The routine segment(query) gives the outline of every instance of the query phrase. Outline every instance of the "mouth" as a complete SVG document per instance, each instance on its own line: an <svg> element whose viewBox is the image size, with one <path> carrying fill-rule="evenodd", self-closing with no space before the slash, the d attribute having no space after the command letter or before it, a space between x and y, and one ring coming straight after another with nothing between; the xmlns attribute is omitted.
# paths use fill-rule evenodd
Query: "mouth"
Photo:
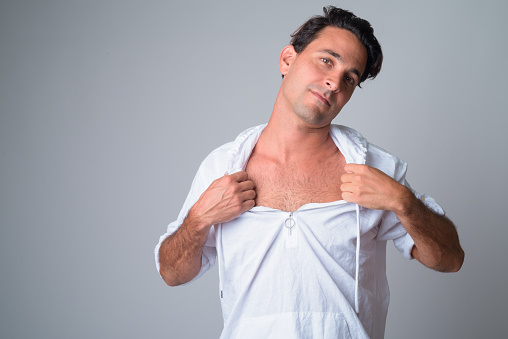
<svg viewBox="0 0 508 339"><path fill-rule="evenodd" d="M323 103L328 106L331 106L330 102L328 100L325 96L318 92L316 92L311 90L311 92L317 99Z"/></svg>

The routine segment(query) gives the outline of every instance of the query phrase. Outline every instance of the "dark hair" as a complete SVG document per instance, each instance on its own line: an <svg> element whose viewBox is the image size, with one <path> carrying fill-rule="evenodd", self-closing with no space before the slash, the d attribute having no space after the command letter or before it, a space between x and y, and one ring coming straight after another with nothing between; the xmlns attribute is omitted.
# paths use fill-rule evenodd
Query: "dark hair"
<svg viewBox="0 0 508 339"><path fill-rule="evenodd" d="M294 48L297 53L302 52L313 40L317 38L319 34L325 27L332 26L350 31L356 36L365 47L367 51L367 60L365 70L361 77L358 85L369 78L374 79L380 71L383 59L383 56L380 44L374 35L374 31L369 22L356 16L351 12L333 6L323 7L324 16L317 15L312 17L301 26L292 34L290 43Z"/></svg>

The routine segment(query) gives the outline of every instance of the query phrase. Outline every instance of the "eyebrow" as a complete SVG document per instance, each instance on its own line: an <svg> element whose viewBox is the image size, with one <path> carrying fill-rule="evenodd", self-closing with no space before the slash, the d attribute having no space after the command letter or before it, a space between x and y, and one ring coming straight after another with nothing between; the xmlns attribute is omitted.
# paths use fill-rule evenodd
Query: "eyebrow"
<svg viewBox="0 0 508 339"><path fill-rule="evenodd" d="M342 58L339 54L332 50L328 49L324 49L324 50L319 51L322 52L326 53L330 55L338 60L342 60ZM360 73L356 68L353 68L349 70L356 75L359 79L361 78L361 74Z"/></svg>

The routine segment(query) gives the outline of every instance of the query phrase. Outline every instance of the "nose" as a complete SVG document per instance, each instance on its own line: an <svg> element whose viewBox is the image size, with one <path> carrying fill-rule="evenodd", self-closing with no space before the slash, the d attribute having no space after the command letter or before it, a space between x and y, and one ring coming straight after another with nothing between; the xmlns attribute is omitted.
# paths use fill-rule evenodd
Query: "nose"
<svg viewBox="0 0 508 339"><path fill-rule="evenodd" d="M346 72L345 68L341 65L339 65L325 74L325 83L327 88L332 92L337 93L342 90L343 86L343 81L341 80L345 77Z"/></svg>
<svg viewBox="0 0 508 339"><path fill-rule="evenodd" d="M340 85L339 77L335 76L337 77L328 77L325 82L328 89L333 92L338 92L340 89ZM338 79L335 79L336 78Z"/></svg>

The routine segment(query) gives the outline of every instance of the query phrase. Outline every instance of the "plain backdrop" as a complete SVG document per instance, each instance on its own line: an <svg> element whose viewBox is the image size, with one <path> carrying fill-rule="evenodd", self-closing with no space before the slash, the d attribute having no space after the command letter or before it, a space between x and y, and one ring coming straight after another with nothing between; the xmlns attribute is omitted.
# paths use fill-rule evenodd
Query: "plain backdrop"
<svg viewBox="0 0 508 339"><path fill-rule="evenodd" d="M13 0L0 3L0 338L218 338L222 328L216 268L188 287L168 288L156 272L152 250L169 222L176 218L200 162L212 149L232 139L244 129L268 121L281 80L277 64L280 51L289 41L289 35L310 16L321 13L324 5L335 4L371 21L386 56L382 71L376 80L365 82L334 122L351 126L376 143L409 163L408 179L416 190L435 196L456 224L467 257L460 273L444 275L402 258L390 243L388 247L388 273L392 294L387 323L386 339L471 338L506 338L508 254L507 197L507 99L508 5L506 1L435 0L339 1L171 1L101 1Z"/></svg>

